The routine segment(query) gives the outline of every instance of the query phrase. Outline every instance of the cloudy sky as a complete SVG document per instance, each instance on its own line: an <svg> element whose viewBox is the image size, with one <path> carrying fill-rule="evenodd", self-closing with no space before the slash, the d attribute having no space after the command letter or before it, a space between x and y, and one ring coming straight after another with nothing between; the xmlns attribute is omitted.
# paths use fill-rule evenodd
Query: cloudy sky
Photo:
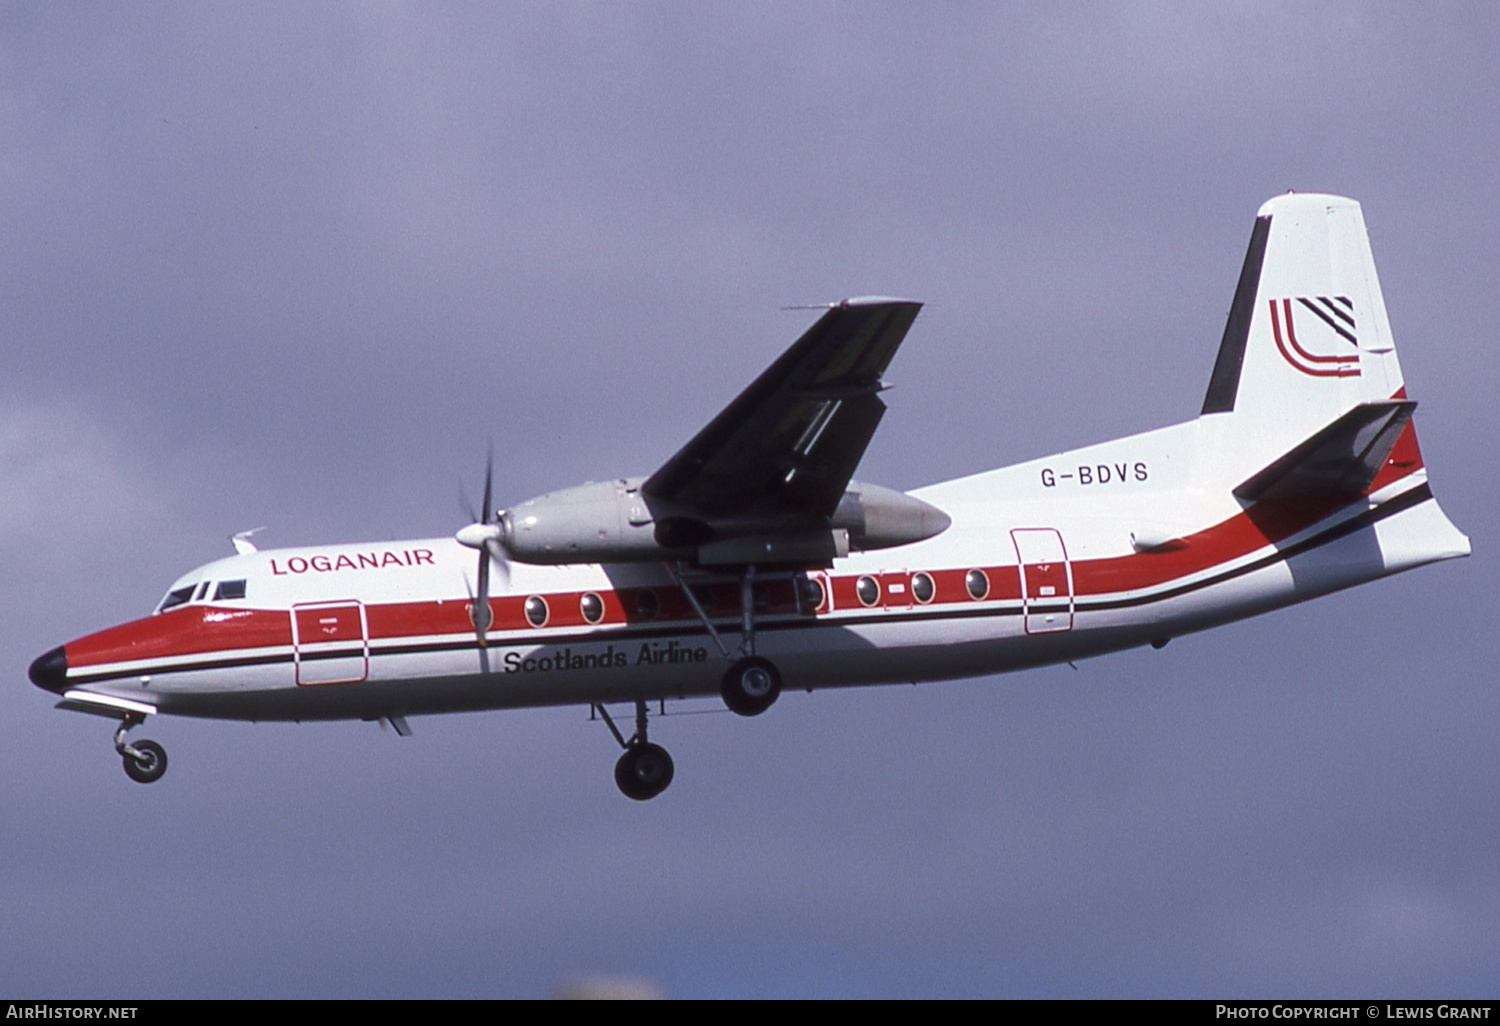
<svg viewBox="0 0 1500 1026"><path fill-rule="evenodd" d="M597 974L645 978L673 996L1494 996L1500 989L1500 697L1496 685L1496 367L1500 16L1491 4L791 4L38 4L3 0L0 30L0 562L10 612L0 627L0 711L9 748L0 780L0 996L540 996ZM406 740L367 724L263 725L153 719L173 770L150 789L124 778L104 720L60 711L24 677L29 660L62 641L147 612L175 576L230 551L229 534L265 524L265 546L429 536L455 531L494 438L501 503L579 481L653 470L813 319L781 307L877 292L928 302L890 373L890 410L858 476L902 489L1192 417L1199 408L1256 207L1287 188L1352 195L1363 203L1434 489L1476 554L1168 646L1011 676L940 685L789 695L766 717L686 716L653 727L678 762L672 790L639 806L613 788L614 742L578 708L419 719Z"/></svg>

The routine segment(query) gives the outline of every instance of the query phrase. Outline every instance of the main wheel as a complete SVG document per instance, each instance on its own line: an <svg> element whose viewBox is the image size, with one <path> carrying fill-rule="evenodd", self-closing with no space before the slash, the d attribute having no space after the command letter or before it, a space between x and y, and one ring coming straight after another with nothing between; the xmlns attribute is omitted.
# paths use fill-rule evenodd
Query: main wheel
<svg viewBox="0 0 1500 1026"><path fill-rule="evenodd" d="M771 661L756 656L737 661L724 676L721 683L721 694L727 707L741 716L754 716L764 712L777 700L782 686L779 672Z"/></svg>
<svg viewBox="0 0 1500 1026"><path fill-rule="evenodd" d="M164 748L156 742L149 740L135 741L134 746L138 755L124 753L122 757L125 772L135 782L146 784L155 782L163 776L167 768L167 758Z"/></svg>
<svg viewBox="0 0 1500 1026"><path fill-rule="evenodd" d="M623 753L615 766L615 777L617 785L623 794L632 800L643 801L653 798L666 789L672 781L674 773L673 761L665 749L651 742L632 746Z"/></svg>

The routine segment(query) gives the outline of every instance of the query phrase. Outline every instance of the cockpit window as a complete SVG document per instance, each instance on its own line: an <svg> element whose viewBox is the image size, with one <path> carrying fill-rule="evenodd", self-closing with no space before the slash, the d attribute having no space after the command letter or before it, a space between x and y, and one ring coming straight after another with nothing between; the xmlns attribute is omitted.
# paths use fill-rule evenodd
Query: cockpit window
<svg viewBox="0 0 1500 1026"><path fill-rule="evenodd" d="M190 585L185 587L170 591L161 602L157 609L158 614L190 601L197 585Z"/></svg>
<svg viewBox="0 0 1500 1026"><path fill-rule="evenodd" d="M202 601L206 596L210 582L204 581L199 586L196 598L197 601Z"/></svg>
<svg viewBox="0 0 1500 1026"><path fill-rule="evenodd" d="M214 601L241 599L245 598L246 592L246 580L241 580L222 581L218 583L213 596Z"/></svg>

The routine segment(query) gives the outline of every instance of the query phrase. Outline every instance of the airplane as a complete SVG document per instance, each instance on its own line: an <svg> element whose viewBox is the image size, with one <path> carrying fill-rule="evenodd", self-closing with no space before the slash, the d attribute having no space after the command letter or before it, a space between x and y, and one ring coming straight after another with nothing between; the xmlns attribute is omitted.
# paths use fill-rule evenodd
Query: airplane
<svg viewBox="0 0 1500 1026"><path fill-rule="evenodd" d="M1469 541L1440 510L1429 485L1359 203L1345 197L1288 193L1259 208L1200 414L1194 420L902 493L851 478L885 411L883 375L921 308L915 301L868 297L836 303L685 446L650 475L577 485L496 510L487 469L481 511L453 537L259 551L246 534L234 536L237 553L179 577L150 615L73 640L35 659L28 676L66 708L118 720L113 743L131 780L150 784L167 770L164 748L126 733L156 713L250 721L369 720L409 735L408 716L534 706L585 705L620 745L615 782L625 797L643 802L665 791L676 772L669 753L648 737L648 721L672 700L718 695L732 712L762 715L783 691L965 678L1079 659L1169 640L1471 551ZM632 707L635 729L627 736L614 717Z"/></svg>

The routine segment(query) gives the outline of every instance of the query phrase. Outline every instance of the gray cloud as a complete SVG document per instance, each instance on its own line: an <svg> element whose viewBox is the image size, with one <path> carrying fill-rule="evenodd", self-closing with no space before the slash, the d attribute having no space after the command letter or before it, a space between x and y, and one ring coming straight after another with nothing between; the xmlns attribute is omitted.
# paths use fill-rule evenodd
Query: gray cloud
<svg viewBox="0 0 1500 1026"><path fill-rule="evenodd" d="M1484 995L1494 992L1498 891L1492 557L1495 368L1483 354L1495 320L1496 18L1482 7L1094 5L1076 10L895 6L487 5L218 8L165 4L70 11L11 4L0 20L0 329L7 377L0 423L1 553L12 613L1 633L11 754L3 780L0 988L37 996L539 996L584 973L641 974L679 995ZM150 790L120 775L103 720L57 712L23 677L29 659L60 641L146 611L176 574L228 551L228 534L264 523L268 545L443 534L460 526L459 482L476 492L487 438L499 449L502 501L660 463L811 320L779 306L888 292L929 301L892 373L891 410L859 476L904 488L1186 418L1197 412L1255 208L1289 186L1362 199L1436 491L1476 556L1143 653L957 684L790 696L760 721L709 714L661 721L679 768L672 790L644 808L620 800L609 778L613 742L577 709L418 720L409 740L360 724L259 726L156 720L174 771Z"/></svg>

